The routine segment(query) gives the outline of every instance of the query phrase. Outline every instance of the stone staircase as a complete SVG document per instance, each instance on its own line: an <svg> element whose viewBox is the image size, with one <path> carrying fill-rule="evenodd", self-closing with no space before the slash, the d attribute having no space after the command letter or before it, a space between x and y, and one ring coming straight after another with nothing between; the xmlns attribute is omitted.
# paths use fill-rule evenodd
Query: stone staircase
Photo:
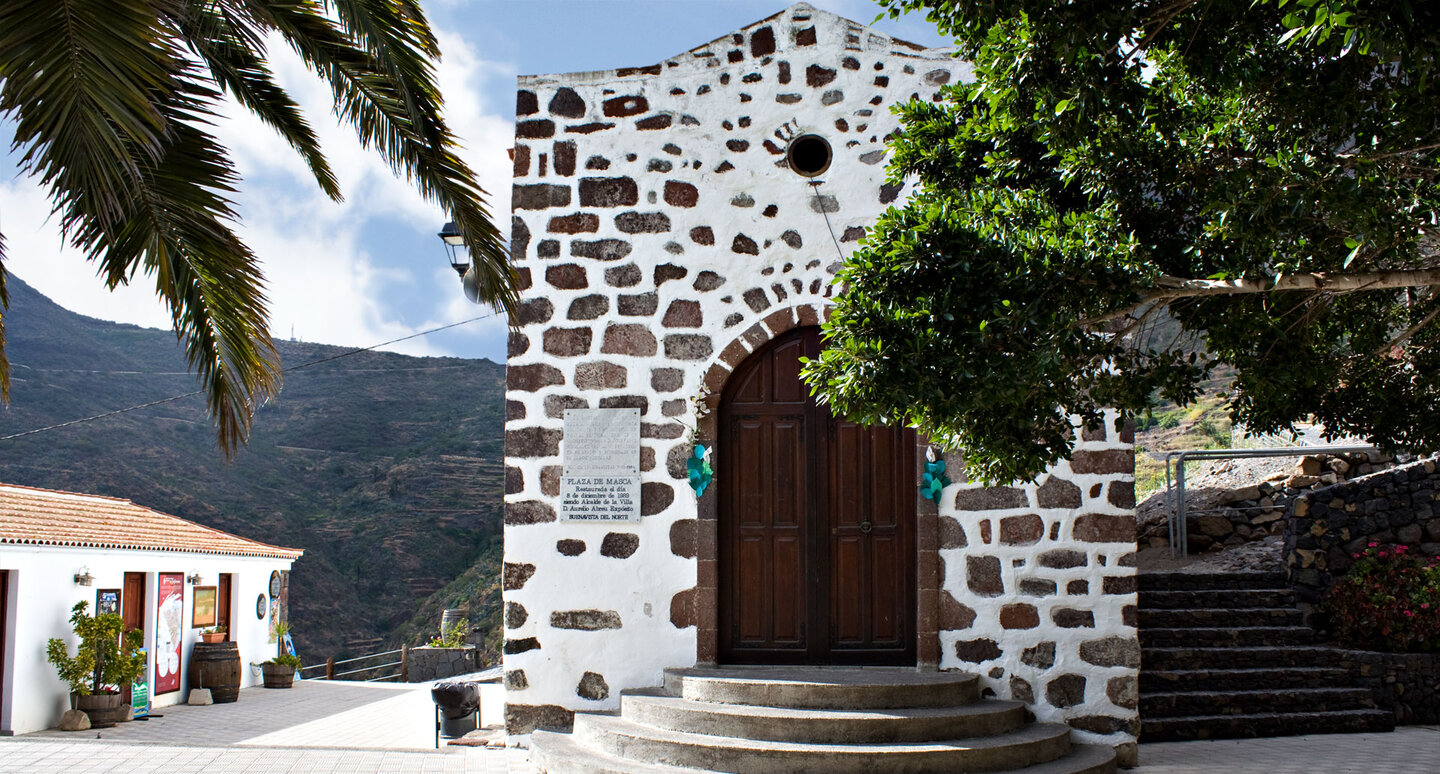
<svg viewBox="0 0 1440 774"><path fill-rule="evenodd" d="M1156 574L1139 575L1139 634L1143 652L1140 685L1141 742L1259 737L1394 730L1394 714L1377 708L1369 691L1356 685L1334 649L1317 644L1280 573Z"/></svg>
<svg viewBox="0 0 1440 774"><path fill-rule="evenodd" d="M829 774L903 772L1018 771L1027 774L1114 774L1115 752L1107 747L1072 745L1068 726L1027 722L1023 703L979 698L977 677L968 674L893 668L724 667L666 670L664 689L624 693L619 714L576 714L573 734L537 731L531 737L531 761L544 774L675 774L706 771L763 774L822 772Z"/></svg>

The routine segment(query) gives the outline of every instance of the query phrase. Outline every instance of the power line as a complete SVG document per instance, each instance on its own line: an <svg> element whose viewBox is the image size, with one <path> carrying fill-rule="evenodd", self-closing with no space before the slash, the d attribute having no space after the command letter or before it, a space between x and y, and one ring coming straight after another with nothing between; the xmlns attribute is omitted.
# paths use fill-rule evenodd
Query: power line
<svg viewBox="0 0 1440 774"><path fill-rule="evenodd" d="M321 358L281 370L282 375L354 355L374 350L379 348L497 316L498 313L489 313L372 345L351 350L327 357ZM92 416L0 437L0 442L59 429L176 401L203 394L205 390L198 390L162 399L106 412Z"/></svg>

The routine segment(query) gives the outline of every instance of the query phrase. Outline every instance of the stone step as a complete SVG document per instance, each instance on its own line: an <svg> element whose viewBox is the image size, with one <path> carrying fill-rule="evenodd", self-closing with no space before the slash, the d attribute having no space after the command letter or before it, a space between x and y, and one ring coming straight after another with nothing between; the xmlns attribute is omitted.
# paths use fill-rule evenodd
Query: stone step
<svg viewBox="0 0 1440 774"><path fill-rule="evenodd" d="M665 691L671 695L698 702L750 705L798 709L878 709L952 707L973 703L979 699L978 677L969 673L922 671L911 668L694 667L665 669Z"/></svg>
<svg viewBox="0 0 1440 774"><path fill-rule="evenodd" d="M831 774L869 774L873 772L970 771L1015 770L1060 759L1070 751L1068 725L1035 723L1001 735L949 742L868 745L860 744L816 744L752 740L677 732L640 725L612 715L580 714L575 717L574 736L580 744L620 758L736 774L787 774L804 771Z"/></svg>
<svg viewBox="0 0 1440 774"><path fill-rule="evenodd" d="M1298 627L1304 624L1303 615L1298 609L1265 607L1245 608L1201 608L1160 610L1143 608L1138 611L1139 629L1190 628L1228 626L1275 626Z"/></svg>
<svg viewBox="0 0 1440 774"><path fill-rule="evenodd" d="M1148 610L1170 610L1223 608L1294 607L1296 600L1294 593L1288 589L1240 589L1163 591L1142 589L1138 594L1138 607L1142 613Z"/></svg>
<svg viewBox="0 0 1440 774"><path fill-rule="evenodd" d="M1219 590L1279 590L1287 588L1285 574L1277 572L1207 573L1194 573L1176 572L1172 573L1141 573L1138 577L1138 587L1142 594L1147 591Z"/></svg>
<svg viewBox="0 0 1440 774"><path fill-rule="evenodd" d="M1221 670L1238 665L1255 668L1330 667L1339 662L1339 653L1333 648L1311 645L1284 647L1146 647L1142 649L1143 670Z"/></svg>
<svg viewBox="0 0 1440 774"><path fill-rule="evenodd" d="M1151 669L1147 662L1140 675L1140 694L1182 691L1222 691L1255 689L1260 686L1277 690L1312 687L1348 687L1353 677L1348 669L1334 667L1293 667L1250 669Z"/></svg>
<svg viewBox="0 0 1440 774"><path fill-rule="evenodd" d="M704 770L635 761L616 757L583 745L570 733L536 731L531 734L529 758L532 765L539 774L706 774Z"/></svg>
<svg viewBox="0 0 1440 774"><path fill-rule="evenodd" d="M1297 712L1323 712L1374 708L1372 693L1368 689L1349 687L1301 688L1279 689L1267 685L1264 689L1227 691L1189 691L1165 693L1142 693L1140 700L1140 713L1142 718L1229 715L1252 715Z"/></svg>
<svg viewBox="0 0 1440 774"><path fill-rule="evenodd" d="M1218 715L1183 717L1142 717L1141 742L1237 738L1249 738L1338 733L1384 732L1394 730L1395 720L1393 713L1383 710L1367 709L1335 712L1307 712L1243 715Z"/></svg>
<svg viewBox="0 0 1440 774"><path fill-rule="evenodd" d="M1158 628L1140 629L1139 636L1142 647L1148 648L1175 647L1244 647L1305 645L1315 641L1316 637L1311 628L1300 626L1248 626L1229 628L1225 627L1181 628L1168 629Z"/></svg>
<svg viewBox="0 0 1440 774"><path fill-rule="evenodd" d="M956 707L871 710L820 710L699 702L648 691L623 694L621 701L621 717L634 723L680 732L772 741L826 744L864 744L925 742L1000 735L1016 730L1025 724L1025 704L1015 701L985 700Z"/></svg>
<svg viewBox="0 0 1440 774"><path fill-rule="evenodd" d="M703 774L702 770L624 759L584 746L572 734L537 731L531 735L530 761L541 774ZM1021 774L1115 774L1116 770L1114 753L1110 748L1087 745L1074 745L1068 755L1055 760L1015 770ZM898 767L893 769L881 768L877 772L908 771Z"/></svg>

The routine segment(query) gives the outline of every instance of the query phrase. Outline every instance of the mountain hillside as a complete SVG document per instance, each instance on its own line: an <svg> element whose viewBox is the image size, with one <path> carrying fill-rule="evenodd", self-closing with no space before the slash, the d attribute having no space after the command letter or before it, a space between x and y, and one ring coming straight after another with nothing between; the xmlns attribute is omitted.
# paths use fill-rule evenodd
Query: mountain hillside
<svg viewBox="0 0 1440 774"><path fill-rule="evenodd" d="M490 361L366 352L286 374L282 393L258 412L250 442L226 463L198 396L0 443L0 482L115 496L260 541L306 549L291 575L292 628L306 663L420 640L438 625L438 614L411 622L423 608L469 606L471 621L498 623L498 590L493 582L500 565L504 366ZM65 311L13 276L9 277L10 307L3 319L13 379L9 407L0 413L0 437L195 391L173 333L96 320ZM286 368L346 352L344 348L296 342L278 342ZM455 586L462 575L477 580Z"/></svg>

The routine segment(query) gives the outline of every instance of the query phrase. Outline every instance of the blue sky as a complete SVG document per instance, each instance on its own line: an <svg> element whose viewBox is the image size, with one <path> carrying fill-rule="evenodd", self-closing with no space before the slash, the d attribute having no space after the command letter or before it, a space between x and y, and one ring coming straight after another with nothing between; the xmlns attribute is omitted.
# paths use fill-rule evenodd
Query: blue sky
<svg viewBox="0 0 1440 774"><path fill-rule="evenodd" d="M232 151L245 182L237 199L243 220L238 230L260 257L268 282L273 336L342 345L365 346L486 313L464 299L435 234L445 217L395 177L331 117L328 90L287 53L276 49L272 58L280 81L307 110L340 177L347 201L334 205L317 190L297 156L261 124L234 108L215 130ZM446 54L438 70L452 128L466 141L466 157L489 192L498 224L508 225L509 163L505 150L512 144L515 76L650 65L782 10L789 3L757 0L430 0L425 6ZM154 327L169 327L169 318L143 275L132 286L109 294L79 253L63 245L43 189L17 173L13 157L0 157L0 231L7 238L7 268L68 309L90 316ZM497 317L387 348L412 354L504 358L505 325ZM875 23L879 31L926 45L947 45L921 17ZM810 0L812 4L868 25L880 11L872 0ZM9 146L9 124L0 124L0 135Z"/></svg>

